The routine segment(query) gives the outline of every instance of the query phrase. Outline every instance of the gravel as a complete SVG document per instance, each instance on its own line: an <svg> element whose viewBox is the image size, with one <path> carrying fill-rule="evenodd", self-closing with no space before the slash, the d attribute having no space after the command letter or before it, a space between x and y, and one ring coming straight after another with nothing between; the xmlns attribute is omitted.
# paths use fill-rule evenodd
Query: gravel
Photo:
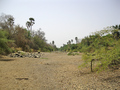
<svg viewBox="0 0 120 90"><path fill-rule="evenodd" d="M101 72L98 74L94 72L92 73L90 73L90 68L78 68L79 65L83 62L81 59L81 55L72 56L68 56L67 53L63 53L59 52L60 53L51 52L53 53L44 53L44 55L39 58L14 58L6 57L0 58L0 90L120 90L120 69L119 69L115 71L107 71Z"/></svg>

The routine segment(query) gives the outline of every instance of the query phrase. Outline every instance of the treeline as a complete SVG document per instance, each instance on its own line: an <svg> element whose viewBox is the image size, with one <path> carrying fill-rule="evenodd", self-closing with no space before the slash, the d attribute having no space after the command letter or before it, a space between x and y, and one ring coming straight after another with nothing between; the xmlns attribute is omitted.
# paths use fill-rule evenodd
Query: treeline
<svg viewBox="0 0 120 90"><path fill-rule="evenodd" d="M78 52L80 52L84 53L82 57L82 58L85 62L80 66L85 66L89 65L89 62L91 62L91 65L94 61L96 62L97 60L97 64L95 64L94 69L95 70L99 71L104 70L110 68L114 68L114 69L116 68L117 69L120 64L120 25L114 25L116 26L111 26L106 28L106 29L92 33L92 35L90 35L82 39L80 43L76 44L73 44L69 43L65 45L60 48L61 51ZM93 71L92 67L94 66L92 64L91 66L91 71Z"/></svg>
<svg viewBox="0 0 120 90"><path fill-rule="evenodd" d="M41 51L48 51L48 52L52 51L56 49L57 48L52 46L45 41L47 41L45 37L45 33L40 29L35 31L32 30L32 26L36 23L35 22L34 18L29 18L29 21L25 21L26 25L27 28L22 27L19 25L15 25L14 22L15 20L13 16L12 15L8 15L2 14L0 17L0 54L7 54L11 52L15 52L19 50L21 50L29 52L38 51L38 50Z"/></svg>

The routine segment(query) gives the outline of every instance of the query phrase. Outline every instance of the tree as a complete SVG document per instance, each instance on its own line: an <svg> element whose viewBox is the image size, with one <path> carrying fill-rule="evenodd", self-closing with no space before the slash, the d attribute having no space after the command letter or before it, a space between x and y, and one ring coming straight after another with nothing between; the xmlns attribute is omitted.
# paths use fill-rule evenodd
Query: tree
<svg viewBox="0 0 120 90"><path fill-rule="evenodd" d="M76 44L78 43L78 38L76 37L75 36Z"/></svg>
<svg viewBox="0 0 120 90"><path fill-rule="evenodd" d="M11 15L2 14L0 17L0 27L5 30L7 30L13 26L14 22L14 17Z"/></svg>
<svg viewBox="0 0 120 90"><path fill-rule="evenodd" d="M10 33L9 34L8 38L11 39L12 35L14 32L13 26L14 24L14 17L11 15L2 14L0 17L0 25L1 29L5 30Z"/></svg>
<svg viewBox="0 0 120 90"><path fill-rule="evenodd" d="M120 29L120 25L116 25L111 27L115 28L113 29Z"/></svg>
<svg viewBox="0 0 120 90"><path fill-rule="evenodd" d="M71 41L69 39L68 43L71 44Z"/></svg>
<svg viewBox="0 0 120 90"><path fill-rule="evenodd" d="M7 39L8 35L8 33L6 31L0 30L0 54L7 54L11 52L11 51L8 45L8 42L12 42L11 41Z"/></svg>
<svg viewBox="0 0 120 90"><path fill-rule="evenodd" d="M54 45L54 41L52 41L53 46Z"/></svg>
<svg viewBox="0 0 120 90"><path fill-rule="evenodd" d="M14 22L14 18L10 17L8 20L9 31L8 29L9 33L9 37L11 40L12 36L13 32L14 34L14 27L13 29Z"/></svg>
<svg viewBox="0 0 120 90"><path fill-rule="evenodd" d="M42 30L41 32L41 27L39 30L38 29L36 33L35 31L35 35L36 35L41 39L46 42L47 40L45 38L45 34Z"/></svg>
<svg viewBox="0 0 120 90"><path fill-rule="evenodd" d="M73 43L73 39L71 39L71 43Z"/></svg>
<svg viewBox="0 0 120 90"><path fill-rule="evenodd" d="M27 29L32 31L32 27L34 23L35 25L35 19L31 17L31 18L28 19L30 20L26 22Z"/></svg>
<svg viewBox="0 0 120 90"><path fill-rule="evenodd" d="M14 23L14 18L9 18L8 20L8 24L10 27L11 29L13 27Z"/></svg>
<svg viewBox="0 0 120 90"><path fill-rule="evenodd" d="M34 18L29 18L31 27L31 31L32 31L32 27L34 23L35 25L35 21Z"/></svg>
<svg viewBox="0 0 120 90"><path fill-rule="evenodd" d="M26 23L26 26L29 31L30 30L31 24L28 20Z"/></svg>
<svg viewBox="0 0 120 90"><path fill-rule="evenodd" d="M111 26L113 27L112 33L115 39L118 40L120 37L120 25Z"/></svg>

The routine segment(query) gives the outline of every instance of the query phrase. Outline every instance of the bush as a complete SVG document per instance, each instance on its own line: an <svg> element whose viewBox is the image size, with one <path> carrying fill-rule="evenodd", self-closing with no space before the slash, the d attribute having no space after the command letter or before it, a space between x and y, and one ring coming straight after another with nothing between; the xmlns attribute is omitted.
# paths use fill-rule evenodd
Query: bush
<svg viewBox="0 0 120 90"><path fill-rule="evenodd" d="M17 50L13 47L11 47L12 53L15 53L16 51Z"/></svg>
<svg viewBox="0 0 120 90"><path fill-rule="evenodd" d="M11 52L12 52L12 51L8 45L8 42L11 42L11 40L8 40L7 37L7 35L8 37L7 32L0 30L0 54L7 54Z"/></svg>
<svg viewBox="0 0 120 90"><path fill-rule="evenodd" d="M30 49L30 52L33 52L34 50L35 49Z"/></svg>
<svg viewBox="0 0 120 90"><path fill-rule="evenodd" d="M17 52L18 51L22 51L22 48L20 46L19 48L15 48Z"/></svg>
<svg viewBox="0 0 120 90"><path fill-rule="evenodd" d="M114 46L114 48L109 50L106 49L106 47L103 47L98 50L97 50L93 53L84 53L82 56L83 61L84 59L84 63L80 66L87 66L91 63L89 62L92 62L92 60L97 60L93 62L97 62L95 66L95 70L99 71L97 72L104 70L115 67L116 66L120 64L120 48L119 50L120 46L119 45L115 45L117 46Z"/></svg>
<svg viewBox="0 0 120 90"><path fill-rule="evenodd" d="M75 52L68 52L67 56L68 55L74 55L72 56L76 55L79 55L79 53Z"/></svg>

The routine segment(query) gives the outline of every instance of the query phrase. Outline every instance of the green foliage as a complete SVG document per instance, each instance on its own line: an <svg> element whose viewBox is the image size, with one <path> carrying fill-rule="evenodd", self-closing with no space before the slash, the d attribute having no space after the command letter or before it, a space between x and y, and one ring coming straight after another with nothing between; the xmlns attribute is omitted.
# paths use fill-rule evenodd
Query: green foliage
<svg viewBox="0 0 120 90"><path fill-rule="evenodd" d="M73 55L74 57L74 53L72 52L68 52L67 56L68 55Z"/></svg>
<svg viewBox="0 0 120 90"><path fill-rule="evenodd" d="M35 23L35 19L33 18L29 18L29 20L30 21L26 22L27 29L23 27L22 27L19 25L14 25L14 17L10 15L5 15L5 14L1 16L0 17L1 21L0 22L0 28L3 30L0 30L0 54L4 54L12 52L16 52L18 48L19 49L20 49L24 51L31 52L36 51L40 49L42 49L39 51L45 51L43 52L47 51L50 52L54 50L58 50L57 49L56 47L53 47L46 43L47 40L45 38L45 34L41 29L34 31L32 31L32 27Z"/></svg>
<svg viewBox="0 0 120 90"><path fill-rule="evenodd" d="M98 61L97 62L95 66L95 69L98 71L107 70L105 69L112 68L117 65L120 64L120 48L119 50L120 46L119 45L115 45L113 49L109 50L108 50L104 47L103 47L98 50L97 50L93 53L86 54L88 53L84 54L83 53L82 59L84 60L84 64L83 62L82 66L86 66L90 64L87 64L91 62L91 60L95 59L93 60L97 60L95 61L94 62Z"/></svg>
<svg viewBox="0 0 120 90"><path fill-rule="evenodd" d="M68 55L74 55L73 52L74 51L78 51L84 53L82 56L82 58L84 61L84 63L79 67L84 67L88 66L90 67L91 65L91 69L97 70L98 72L104 70L106 70L110 68L114 68L118 66L120 63L120 25L115 25L117 26L108 27L104 30L98 31L93 33L93 34L86 37L82 39L81 43L75 44L76 45L72 44L65 45L59 49L62 51L69 51Z"/></svg>
<svg viewBox="0 0 120 90"><path fill-rule="evenodd" d="M76 56L74 55L79 55L79 53L70 51L70 53L69 51L67 55L71 55Z"/></svg>
<svg viewBox="0 0 120 90"><path fill-rule="evenodd" d="M109 34L105 35L104 35L100 33L101 34L100 37L96 38L95 38L94 42L92 42L88 47L85 43L83 44L87 46L86 47L85 49L87 50L83 50L85 46L80 49L84 52L87 52L83 54L82 58L84 61L84 63L80 66L90 66L90 62L93 60L95 61L92 61L96 63L94 66L94 70L97 70L98 72L104 70L111 68L117 67L120 63L120 40L117 40L117 42L115 37L114 39L114 34L113 36L112 31L110 35L110 31ZM89 37L89 40L91 40L90 38L92 37ZM103 31L100 32L104 33ZM82 41L81 44L82 46ZM87 37L86 39L88 39Z"/></svg>
<svg viewBox="0 0 120 90"><path fill-rule="evenodd" d="M71 52L69 51L75 52L79 51L77 50L78 46L77 44L67 44L69 45L64 45L63 47L59 48L60 51L64 51Z"/></svg>
<svg viewBox="0 0 120 90"><path fill-rule="evenodd" d="M0 30L0 54L7 54L11 52L11 50L8 46L8 44L7 46L8 42L12 42L11 41L7 39L8 34L7 33L6 31Z"/></svg>
<svg viewBox="0 0 120 90"><path fill-rule="evenodd" d="M25 52L22 52L19 54L24 55L25 55Z"/></svg>

